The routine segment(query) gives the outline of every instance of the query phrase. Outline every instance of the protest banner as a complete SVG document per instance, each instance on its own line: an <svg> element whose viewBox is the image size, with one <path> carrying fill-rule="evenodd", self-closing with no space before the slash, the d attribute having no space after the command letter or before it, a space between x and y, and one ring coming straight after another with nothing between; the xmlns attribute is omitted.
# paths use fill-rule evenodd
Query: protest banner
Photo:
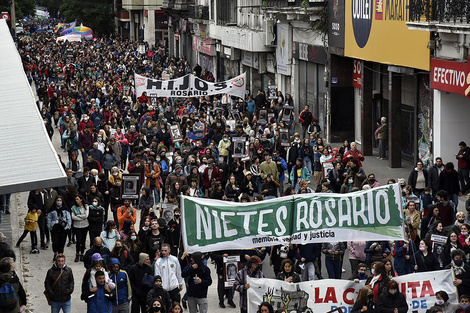
<svg viewBox="0 0 470 313"><path fill-rule="evenodd" d="M346 194L318 193L289 196L252 203L239 203L235 206L233 202L181 196L183 242L186 250L190 253L197 251L204 252L231 249L244 249L289 243L310 243L348 241L389 240L404 240L401 192L398 183Z"/></svg>
<svg viewBox="0 0 470 313"><path fill-rule="evenodd" d="M264 301L269 302L273 305L274 309L283 309L285 313L319 312L327 312L339 308L345 313L350 313L359 293L360 288L364 286L365 281L358 283L347 280L328 279L295 283L290 283L273 279L264 279L247 278L251 288L247 289L248 300L247 305L248 313L255 313L260 303ZM393 278L398 283L400 292L405 294L409 307L409 312L420 313L425 313L427 309L433 306L436 300L435 293L442 290L448 293L450 303L458 303L456 289L453 285L453 276L452 269L432 272L416 273Z"/></svg>
<svg viewBox="0 0 470 313"><path fill-rule="evenodd" d="M135 74L135 83L137 96L140 97L144 91L148 93L146 95L155 94L159 97L195 97L222 94L228 94L244 98L246 86L246 73L245 73L226 81L214 83L205 81L192 74L189 74L182 77L170 80L159 80L150 78Z"/></svg>

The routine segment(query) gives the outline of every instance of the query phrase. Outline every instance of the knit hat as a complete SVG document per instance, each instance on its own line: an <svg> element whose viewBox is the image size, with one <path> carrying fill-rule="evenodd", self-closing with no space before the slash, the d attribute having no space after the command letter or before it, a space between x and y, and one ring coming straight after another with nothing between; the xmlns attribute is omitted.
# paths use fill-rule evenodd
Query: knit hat
<svg viewBox="0 0 470 313"><path fill-rule="evenodd" d="M102 255L101 257L100 253L94 253L92 256L92 261L99 261L103 260Z"/></svg>

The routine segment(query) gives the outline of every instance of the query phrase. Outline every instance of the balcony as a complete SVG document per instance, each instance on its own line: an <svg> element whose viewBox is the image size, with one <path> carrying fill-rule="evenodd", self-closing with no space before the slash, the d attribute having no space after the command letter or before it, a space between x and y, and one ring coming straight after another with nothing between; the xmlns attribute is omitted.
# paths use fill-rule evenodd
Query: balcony
<svg viewBox="0 0 470 313"><path fill-rule="evenodd" d="M163 0L162 9L165 10L166 10L187 11L190 5L194 3L194 0Z"/></svg>
<svg viewBox="0 0 470 313"><path fill-rule="evenodd" d="M461 34L470 35L470 2L466 0L410 0L410 22L407 23L408 29L413 30L418 30L441 33L454 34Z"/></svg>
<svg viewBox="0 0 470 313"><path fill-rule="evenodd" d="M264 0L263 2L263 6L267 8L276 8L281 9L279 8L294 7L299 7L306 8L319 6L323 6L326 2L323 0L312 0L308 1L304 0Z"/></svg>
<svg viewBox="0 0 470 313"><path fill-rule="evenodd" d="M189 12L188 17L197 23L201 23L204 21L208 22L209 18L209 7L205 7L198 5L189 5Z"/></svg>
<svg viewBox="0 0 470 313"><path fill-rule="evenodd" d="M422 22L453 23L470 23L470 2L467 0L410 0L409 4L410 8L410 21L415 22Z"/></svg>
<svg viewBox="0 0 470 313"><path fill-rule="evenodd" d="M323 13L326 14L326 0L309 0L311 1L303 0L264 0L263 3L262 8L265 12L268 18L275 18L279 14L286 14L287 20L304 20L309 19L310 21L314 21L318 20Z"/></svg>

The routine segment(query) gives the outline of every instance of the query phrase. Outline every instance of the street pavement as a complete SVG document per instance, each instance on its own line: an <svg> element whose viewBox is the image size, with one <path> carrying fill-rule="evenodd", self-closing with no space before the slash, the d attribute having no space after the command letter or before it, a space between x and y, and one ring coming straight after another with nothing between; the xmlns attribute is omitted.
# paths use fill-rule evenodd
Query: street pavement
<svg viewBox="0 0 470 313"><path fill-rule="evenodd" d="M23 282L27 295L29 312L48 312L50 309L43 294L46 272L52 265L53 252L50 244L48 250L41 250L41 254L30 254L30 239L28 235L19 248L13 248L17 254L16 269L20 278ZM24 192L11 195L11 215L3 215L2 231L7 235L7 242L13 247L23 230L24 222L24 217L27 213L27 201L28 193ZM402 168L394 169L389 169L387 161L378 160L375 156L366 156L363 165L367 174L374 173L377 179L381 184L385 184L389 178L403 178L407 179L412 167L406 164ZM82 262L73 262L75 255L75 246L65 247L65 254L67 258L67 266L72 268L75 280L75 290L72 296L72 312L86 312L86 303L80 300L81 283L85 270ZM208 265L211 271L213 283L208 292L209 312L239 312L238 303L239 296L235 292L234 301L237 305L236 309L230 308L225 301L227 308L223 309L218 307L217 286L217 278L214 265L209 261ZM54 147L65 163L67 162L67 155L60 147L59 131L55 129L53 140ZM266 277L275 278L272 268L269 264L269 258L265 258L263 268ZM347 251L343 266L344 270L343 278L347 279L351 274ZM461 196L459 204L459 211L465 211L465 199ZM322 270L323 277L328 277L324 264ZM37 233L39 240L39 229ZM86 246L89 247L89 241Z"/></svg>

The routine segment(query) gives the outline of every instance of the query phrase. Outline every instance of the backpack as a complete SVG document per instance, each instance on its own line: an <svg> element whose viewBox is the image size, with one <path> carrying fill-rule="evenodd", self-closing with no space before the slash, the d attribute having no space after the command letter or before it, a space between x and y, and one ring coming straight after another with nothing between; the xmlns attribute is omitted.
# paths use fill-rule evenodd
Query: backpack
<svg viewBox="0 0 470 313"><path fill-rule="evenodd" d="M12 311L17 307L18 299L15 291L13 287L9 282L4 282L0 287L0 310L4 312L7 312Z"/></svg>
<svg viewBox="0 0 470 313"><path fill-rule="evenodd" d="M65 147L66 151L70 152L73 148L74 144L73 145L72 139L68 138L70 139L67 139L65 143Z"/></svg>

